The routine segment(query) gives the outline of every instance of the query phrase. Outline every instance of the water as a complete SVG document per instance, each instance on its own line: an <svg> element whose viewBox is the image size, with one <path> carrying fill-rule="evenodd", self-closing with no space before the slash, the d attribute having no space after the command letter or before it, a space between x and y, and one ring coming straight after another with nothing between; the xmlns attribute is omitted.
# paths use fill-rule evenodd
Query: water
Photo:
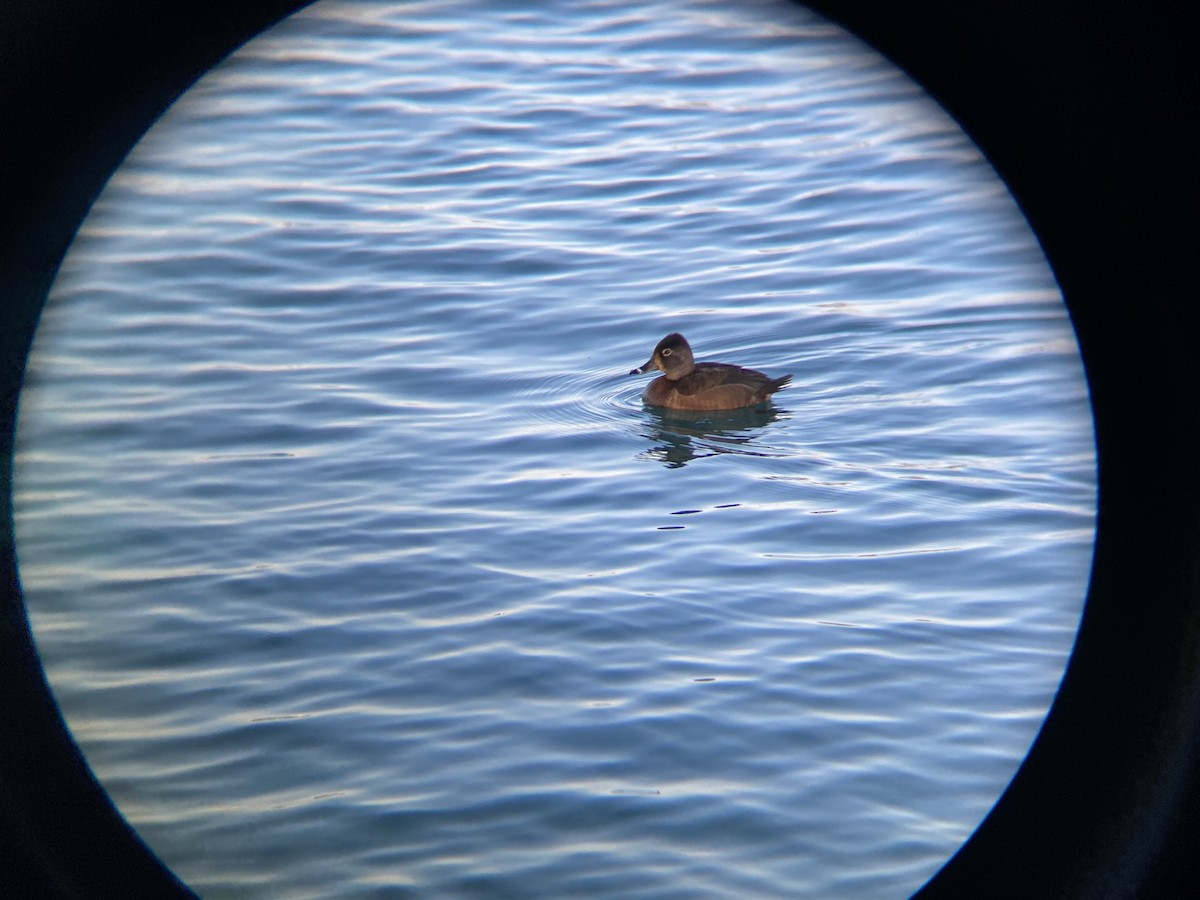
<svg viewBox="0 0 1200 900"><path fill-rule="evenodd" d="M1091 555L1095 483L1091 422L1078 353L1057 289L1024 219L981 155L912 82L838 29L789 5L610 2L539 5L320 3L253 43L204 80L160 122L105 190L65 262L38 333L18 430L16 521L23 583L41 654L72 730L119 807L172 869L206 897L900 897L919 887L975 828L1018 767L1053 697L1078 624ZM642 407L636 367L670 330L686 333L699 355L795 377L769 408L688 420Z"/></svg>

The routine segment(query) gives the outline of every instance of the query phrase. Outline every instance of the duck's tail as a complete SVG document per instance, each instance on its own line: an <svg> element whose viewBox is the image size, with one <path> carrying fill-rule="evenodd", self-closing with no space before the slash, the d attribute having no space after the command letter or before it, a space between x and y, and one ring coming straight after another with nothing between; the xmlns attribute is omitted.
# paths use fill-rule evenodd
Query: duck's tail
<svg viewBox="0 0 1200 900"><path fill-rule="evenodd" d="M771 380L768 393L773 393L782 389L789 385L792 378L792 374L788 374L781 377Z"/></svg>

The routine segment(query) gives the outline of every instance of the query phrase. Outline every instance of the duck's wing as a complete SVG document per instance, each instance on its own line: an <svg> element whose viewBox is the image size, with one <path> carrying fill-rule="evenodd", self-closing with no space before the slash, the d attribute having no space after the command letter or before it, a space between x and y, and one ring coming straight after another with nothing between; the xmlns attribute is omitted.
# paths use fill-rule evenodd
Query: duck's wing
<svg viewBox="0 0 1200 900"><path fill-rule="evenodd" d="M695 395L721 388L740 388L748 391L749 395L764 397L780 389L790 381L791 375L774 379L761 372L729 364L717 363L698 363L694 372L678 380L675 384L678 393L684 395Z"/></svg>
<svg viewBox="0 0 1200 900"><path fill-rule="evenodd" d="M725 385L742 385L753 388L753 383L747 380L747 376L758 376L764 384L768 381L765 375L730 364L718 363L699 363L693 372L675 382L676 392L686 396L700 394Z"/></svg>

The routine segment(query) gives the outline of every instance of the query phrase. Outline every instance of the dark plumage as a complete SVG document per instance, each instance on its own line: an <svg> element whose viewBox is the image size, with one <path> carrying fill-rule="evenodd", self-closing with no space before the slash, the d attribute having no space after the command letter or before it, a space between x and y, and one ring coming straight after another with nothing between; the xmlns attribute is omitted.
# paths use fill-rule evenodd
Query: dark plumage
<svg viewBox="0 0 1200 900"><path fill-rule="evenodd" d="M642 397L647 404L674 409L703 411L737 409L761 403L790 382L791 374L774 379L760 372L730 364L705 362L695 363L691 347L680 333L671 333L659 342L650 359L642 367L631 370L630 374L643 374L652 370L660 370L665 373L646 386Z"/></svg>

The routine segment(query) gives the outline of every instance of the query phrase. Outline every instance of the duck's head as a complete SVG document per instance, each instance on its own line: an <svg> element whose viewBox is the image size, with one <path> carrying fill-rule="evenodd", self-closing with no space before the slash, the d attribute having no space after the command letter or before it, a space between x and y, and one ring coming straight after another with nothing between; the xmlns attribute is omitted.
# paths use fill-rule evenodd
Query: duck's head
<svg viewBox="0 0 1200 900"><path fill-rule="evenodd" d="M662 339L656 346L650 359L642 367L631 370L630 374L643 374L655 369L663 371L668 379L676 380L689 374L696 369L692 351L686 339L680 333L671 333Z"/></svg>

